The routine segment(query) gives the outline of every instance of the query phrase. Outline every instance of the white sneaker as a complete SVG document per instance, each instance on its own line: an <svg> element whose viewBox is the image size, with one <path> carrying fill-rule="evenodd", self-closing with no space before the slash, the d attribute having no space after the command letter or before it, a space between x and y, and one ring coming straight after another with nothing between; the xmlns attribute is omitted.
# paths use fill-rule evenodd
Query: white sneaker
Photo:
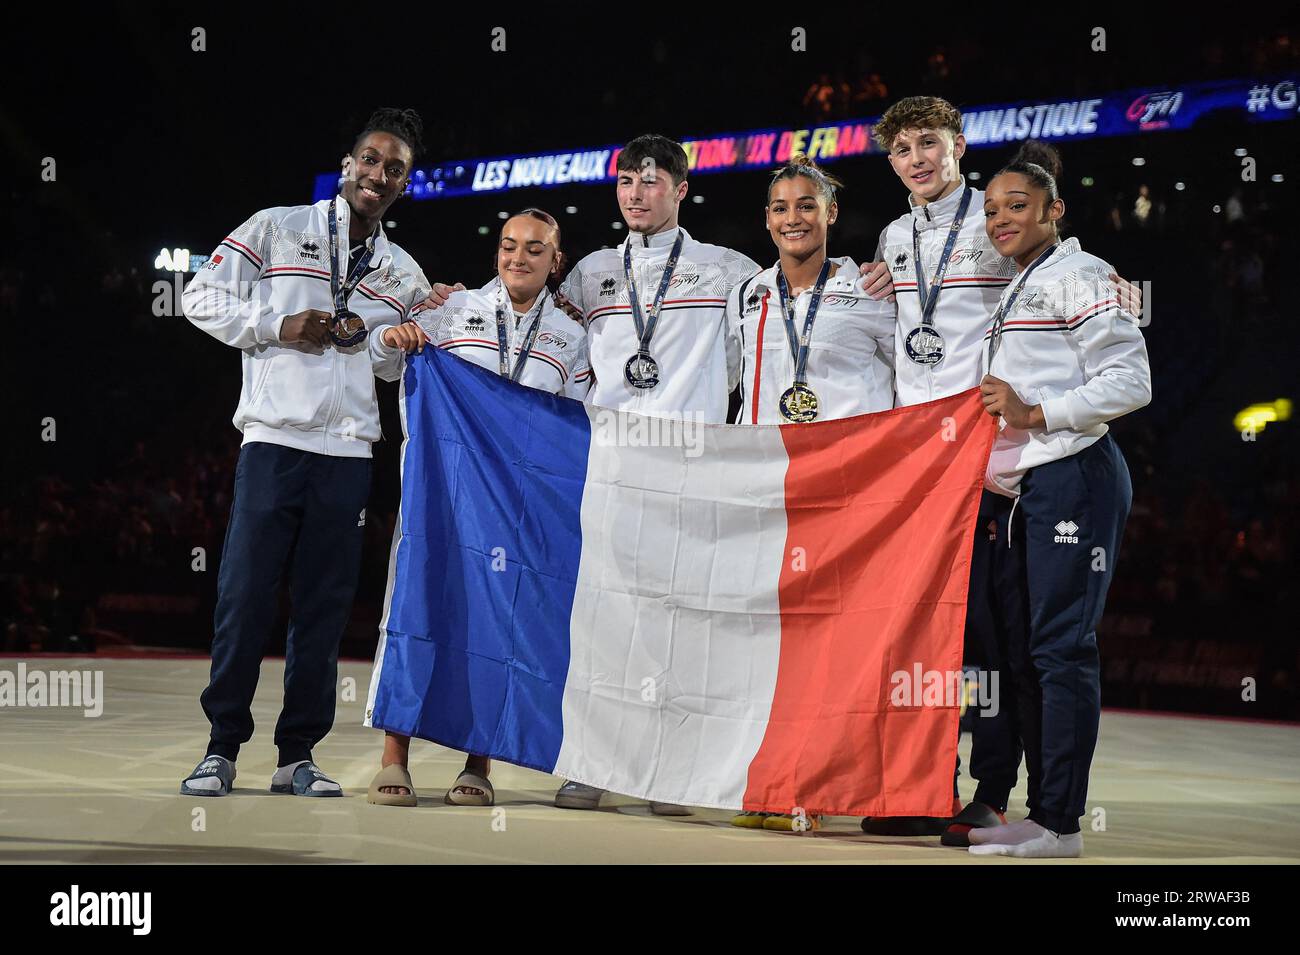
<svg viewBox="0 0 1300 955"><path fill-rule="evenodd" d="M554 803L556 807L585 810L593 810L599 808L600 801L606 790L573 781L565 782L556 793Z"/></svg>

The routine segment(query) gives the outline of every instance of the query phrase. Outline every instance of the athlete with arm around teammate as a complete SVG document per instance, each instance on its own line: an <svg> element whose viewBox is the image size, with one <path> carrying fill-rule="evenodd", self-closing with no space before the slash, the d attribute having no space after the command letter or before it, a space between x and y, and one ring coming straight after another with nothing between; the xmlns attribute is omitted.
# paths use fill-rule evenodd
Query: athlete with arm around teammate
<svg viewBox="0 0 1300 955"><path fill-rule="evenodd" d="M1002 293L1017 271L1015 262L1001 253L985 232L981 212L984 195L960 174L966 148L960 113L948 101L928 95L904 98L888 108L874 130L878 141L886 145L888 163L908 191L909 211L883 229L877 255L888 263L894 278L898 301L895 352L895 387L898 406L915 404L958 393L979 385L982 338ZM944 846L966 847L971 829L1004 824L1007 802L1016 782L1021 755L1008 706L983 710L973 723L970 773L979 781L972 801L962 808L954 779L954 817L865 818L862 829L870 834L896 836L941 835ZM988 601L990 494L982 498L972 556L966 631L967 660L990 672L1004 670L992 631L992 610ZM1113 274L1106 276L1120 302L1136 314L1142 309L1137 288Z"/></svg>

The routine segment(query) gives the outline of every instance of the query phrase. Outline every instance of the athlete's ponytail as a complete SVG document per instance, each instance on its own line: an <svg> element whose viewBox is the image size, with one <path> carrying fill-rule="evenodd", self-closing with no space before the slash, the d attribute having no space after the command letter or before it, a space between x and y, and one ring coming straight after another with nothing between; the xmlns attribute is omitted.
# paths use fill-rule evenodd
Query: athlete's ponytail
<svg viewBox="0 0 1300 955"><path fill-rule="evenodd" d="M768 192L768 201L770 205L772 190L779 181L802 177L809 179L815 186L818 194L825 202L827 206L836 201L836 191L843 186L843 183L823 170L811 159L802 153L792 157L786 164L775 171L769 183Z"/></svg>

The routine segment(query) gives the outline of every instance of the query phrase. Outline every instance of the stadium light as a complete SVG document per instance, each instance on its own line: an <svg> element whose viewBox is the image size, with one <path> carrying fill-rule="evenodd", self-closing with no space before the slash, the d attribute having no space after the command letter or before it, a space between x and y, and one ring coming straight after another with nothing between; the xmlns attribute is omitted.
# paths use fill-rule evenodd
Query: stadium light
<svg viewBox="0 0 1300 955"><path fill-rule="evenodd" d="M578 210L576 206L569 205L571 206L566 206L565 211L568 214L576 214Z"/></svg>
<svg viewBox="0 0 1300 955"><path fill-rule="evenodd" d="M1241 433L1262 431L1269 422L1284 421L1290 419L1292 403L1289 399L1280 398L1272 402L1253 404L1238 412L1233 419L1234 429Z"/></svg>
<svg viewBox="0 0 1300 955"><path fill-rule="evenodd" d="M1275 183L1282 183L1284 180L1284 175L1281 173L1276 173L1271 176L1271 181Z"/></svg>
<svg viewBox="0 0 1300 955"><path fill-rule="evenodd" d="M705 200L703 196L697 194L692 197L692 201L696 204L702 204Z"/></svg>
<svg viewBox="0 0 1300 955"><path fill-rule="evenodd" d="M981 178L981 174L977 171L972 171L968 174L968 178L973 181L979 181Z"/></svg>
<svg viewBox="0 0 1300 955"><path fill-rule="evenodd" d="M1174 187L1176 191L1184 191L1186 187L1184 182L1180 181L1175 183Z"/></svg>
<svg viewBox="0 0 1300 955"><path fill-rule="evenodd" d="M623 223L620 221L615 221L611 223L611 228L617 231L623 229Z"/></svg>
<svg viewBox="0 0 1300 955"><path fill-rule="evenodd" d="M1132 164L1139 167L1143 166L1147 163L1144 157L1134 157L1132 160Z"/></svg>
<svg viewBox="0 0 1300 955"><path fill-rule="evenodd" d="M1081 179L1081 185L1084 187L1092 187L1095 183L1094 178L1090 176L1086 176Z"/></svg>
<svg viewBox="0 0 1300 955"><path fill-rule="evenodd" d="M397 225L396 221L391 220L384 222L385 228L390 229L396 229Z"/></svg>
<svg viewBox="0 0 1300 955"><path fill-rule="evenodd" d="M498 219L502 220L506 220L510 217L508 211L499 211L497 215Z"/></svg>
<svg viewBox="0 0 1300 955"><path fill-rule="evenodd" d="M1244 157L1248 155L1248 150L1245 148L1238 148L1234 150L1234 156L1239 157Z"/></svg>
<svg viewBox="0 0 1300 955"><path fill-rule="evenodd" d="M477 231L479 235L485 236L489 234L490 230L487 226L479 226Z"/></svg>
<svg viewBox="0 0 1300 955"><path fill-rule="evenodd" d="M1218 203L1212 206L1212 211L1216 214L1221 213L1221 207Z"/></svg>

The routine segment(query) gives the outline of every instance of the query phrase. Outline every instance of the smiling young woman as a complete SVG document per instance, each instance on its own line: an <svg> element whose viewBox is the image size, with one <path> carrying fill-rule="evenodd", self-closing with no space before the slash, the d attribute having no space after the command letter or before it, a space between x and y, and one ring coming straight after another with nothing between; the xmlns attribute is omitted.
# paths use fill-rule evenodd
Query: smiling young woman
<svg viewBox="0 0 1300 955"><path fill-rule="evenodd" d="M858 266L847 257L828 257L829 232L840 214L836 191L843 185L802 154L775 172L769 182L764 223L778 254L778 262L737 286L727 300L728 333L738 341L742 365L740 422L755 424L778 424L838 418L888 409L893 406L893 358L895 306L890 300L875 301L861 286Z"/></svg>
<svg viewBox="0 0 1300 955"><path fill-rule="evenodd" d="M519 384L581 400L590 388L592 378L586 352L586 331L557 306L554 296L564 269L558 222L548 213L531 207L509 218L502 226L496 254L494 278L479 289L453 291L443 306L417 313L416 322L431 344ZM417 806L416 792L408 768L409 736L386 731L380 771L371 783L367 800L375 805ZM444 798L450 805L493 806L495 793L489 779L490 758L472 753ZM375 661L383 659L383 640Z"/></svg>
<svg viewBox="0 0 1300 955"><path fill-rule="evenodd" d="M740 344L742 401L739 422L754 424L783 424L840 418L892 408L895 304L888 299L877 301L862 287L858 266L847 257L828 257L829 231L840 215L837 191L842 184L805 156L798 156L774 173L768 185L765 213L766 229L778 253L778 262L739 284L728 297L726 312L729 336ZM743 810L730 820L735 827L784 831L801 831L820 828L820 817Z"/></svg>
<svg viewBox="0 0 1300 955"><path fill-rule="evenodd" d="M1034 858L1079 856L1083 851L1079 820L1085 809L1089 771L1097 739L1100 707L1100 669L1096 635L1133 494L1127 467L1106 423L1148 404L1151 394L1149 360L1136 316L1124 309L1110 280L1112 266L1082 250L1077 239L1060 240L1059 228L1066 207L1058 192L1059 158L1053 148L1032 141L990 181L984 200L985 229L996 250L1016 263L1017 275L1004 291L983 342L981 392L987 413L1002 420L987 470L986 487L996 495L991 600L1003 609L996 639L1011 671L1003 682L1003 706L1015 705L1029 777L1028 817L1022 821L970 831L970 853Z"/></svg>

